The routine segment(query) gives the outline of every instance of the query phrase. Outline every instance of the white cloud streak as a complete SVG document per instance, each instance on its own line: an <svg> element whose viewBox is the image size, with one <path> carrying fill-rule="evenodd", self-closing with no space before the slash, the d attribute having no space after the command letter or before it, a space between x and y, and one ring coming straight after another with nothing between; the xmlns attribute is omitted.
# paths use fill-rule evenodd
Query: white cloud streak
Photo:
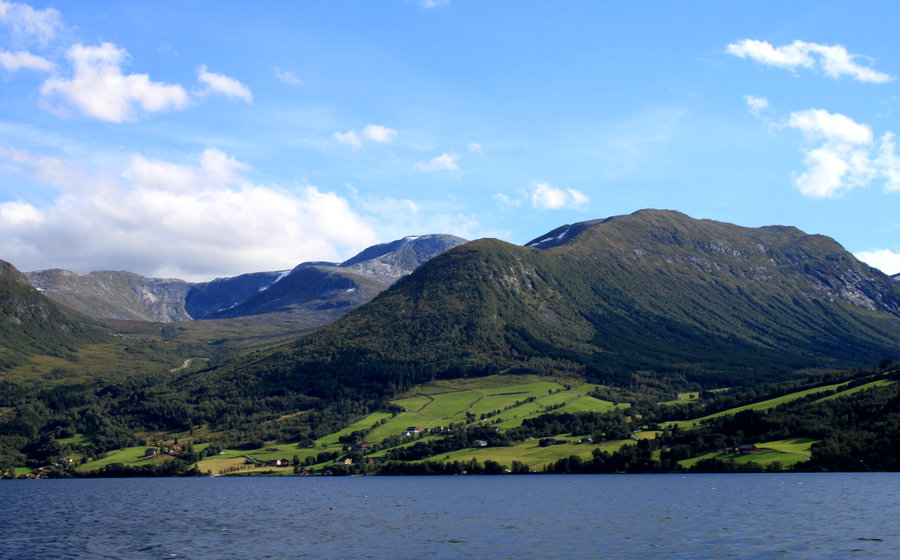
<svg viewBox="0 0 900 560"><path fill-rule="evenodd" d="M769 108L769 102L767 98L750 95L746 95L744 98L749 111L756 116L760 116L765 110Z"/></svg>
<svg viewBox="0 0 900 560"><path fill-rule="evenodd" d="M825 45L797 40L790 44L777 47L765 41L745 39L726 46L726 52L741 58L749 58L763 64L791 70L802 68L813 70L819 70L827 76L836 79L846 76L858 81L873 83L885 83L893 78L889 75L859 64L855 61L861 56L849 54L845 47L838 45Z"/></svg>
<svg viewBox="0 0 900 560"><path fill-rule="evenodd" d="M450 4L450 0L420 0L419 5L424 9L432 9L440 7L449 6Z"/></svg>
<svg viewBox="0 0 900 560"><path fill-rule="evenodd" d="M900 254L888 249L882 249L880 250L865 251L854 253L855 257L869 265L880 270L886 274L893 275L900 273Z"/></svg>
<svg viewBox="0 0 900 560"><path fill-rule="evenodd" d="M10 52L4 51L0 51L0 66L9 71L12 72L22 69L26 69L47 72L52 72L55 66L51 61L44 58L25 51Z"/></svg>
<svg viewBox="0 0 900 560"><path fill-rule="evenodd" d="M444 153L439 156L433 158L427 162L421 161L415 163L413 167L415 170L425 172L448 171L455 171L459 170L458 160L460 156L457 154L452 154Z"/></svg>
<svg viewBox="0 0 900 560"><path fill-rule="evenodd" d="M368 221L352 209L347 198L307 185L295 190L252 184L241 175L247 166L215 148L204 151L193 164L150 159L134 153L118 176L106 176L72 163L10 149L2 149L0 158L62 190L62 194L45 205L23 200L0 202L0 254L24 270L62 266L80 272L107 268L126 269L150 276L174 276L192 281L253 271L285 269L307 260L338 260L378 241Z"/></svg>
<svg viewBox="0 0 900 560"><path fill-rule="evenodd" d="M304 82L291 71L282 70L276 67L273 70L275 77L284 83L289 85L296 86L303 85Z"/></svg>
<svg viewBox="0 0 900 560"><path fill-rule="evenodd" d="M14 36L20 39L33 39L42 45L45 45L56 36L57 31L62 28L62 22L60 12L52 7L42 10L37 10L26 4L0 0L0 22L11 28Z"/></svg>
<svg viewBox="0 0 900 560"><path fill-rule="evenodd" d="M811 109L792 113L782 121L781 126L800 130L806 142L804 149L806 170L794 178L795 185L803 195L818 198L836 197L851 189L866 186L875 180L884 180L886 193L900 191L900 161L895 150L894 133L888 132L876 141L870 126L860 124L841 114L833 114L821 109Z"/></svg>
<svg viewBox="0 0 900 560"><path fill-rule="evenodd" d="M220 94L225 96L242 100L248 103L252 103L253 99L253 95L249 88L236 79L220 74L209 72L206 65L201 65L198 69L198 81L206 87L200 90L199 95L204 96L212 94Z"/></svg>
<svg viewBox="0 0 900 560"><path fill-rule="evenodd" d="M74 74L70 79L52 75L41 87L41 94L46 104L58 99L64 106L70 105L87 115L99 119L117 123L135 120L140 110L148 113L185 108L189 102L188 93L179 85L171 85L151 81L146 74L123 74L120 65L127 61L129 53L111 43L104 43L99 46L74 45L67 52L66 56L73 64Z"/></svg>
<svg viewBox="0 0 900 560"><path fill-rule="evenodd" d="M390 143L399 134L396 130L379 125L370 124L358 132L351 129L345 133L337 131L332 136L340 143L349 145L355 148L360 148L364 141L370 141L378 143Z"/></svg>
<svg viewBox="0 0 900 560"><path fill-rule="evenodd" d="M552 186L547 183L532 183L532 190L530 196L530 200L532 207L545 210L570 209L577 208L585 205L589 202L589 198L580 191L573 189L560 189Z"/></svg>

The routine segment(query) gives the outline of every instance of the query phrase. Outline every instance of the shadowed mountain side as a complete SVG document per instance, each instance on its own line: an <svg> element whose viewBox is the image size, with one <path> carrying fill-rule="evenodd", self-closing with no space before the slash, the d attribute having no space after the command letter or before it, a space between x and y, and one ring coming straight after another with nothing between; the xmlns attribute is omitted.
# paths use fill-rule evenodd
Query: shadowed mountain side
<svg viewBox="0 0 900 560"><path fill-rule="evenodd" d="M5 261L0 261L0 371L17 364L25 357L37 354L69 358L81 344L104 340L105 336L84 318L70 310L63 308L30 285L24 274Z"/></svg>
<svg viewBox="0 0 900 560"><path fill-rule="evenodd" d="M82 275L67 270L52 269L25 273L31 284L59 303L94 318L166 322L190 320L184 306L184 299L192 284L181 280L149 278L125 271L97 271Z"/></svg>
<svg viewBox="0 0 900 560"><path fill-rule="evenodd" d="M306 262L289 271L259 272L194 284L178 280L148 278L128 272L101 271L83 275L64 270L53 269L26 273L30 282L53 300L94 318L163 322L186 321L194 319L223 319L274 313L288 314L296 321L291 330L317 327L330 322L371 299L399 278L409 273L422 263L449 248L465 243L464 239L448 235L437 234L411 237L371 247L344 263Z"/></svg>
<svg viewBox="0 0 900 560"><path fill-rule="evenodd" d="M710 386L739 384L790 377L800 368L869 365L883 358L897 358L900 335L900 284L855 259L830 238L806 234L792 227L747 228L706 220L696 220L676 212L649 210L578 226L563 242L542 250L486 239L468 243L438 256L347 317L290 345L220 370L216 375L242 385L244 391L297 391L327 398L348 398L353 394L388 395L429 379L511 371L574 372L601 383L627 383L635 371L648 370L664 374L681 374Z"/></svg>

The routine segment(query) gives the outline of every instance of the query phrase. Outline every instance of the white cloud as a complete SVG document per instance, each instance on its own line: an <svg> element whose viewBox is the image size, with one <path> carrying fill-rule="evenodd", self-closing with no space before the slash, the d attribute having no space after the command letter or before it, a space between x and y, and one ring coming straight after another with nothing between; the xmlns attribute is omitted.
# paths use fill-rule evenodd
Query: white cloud
<svg viewBox="0 0 900 560"><path fill-rule="evenodd" d="M452 154L444 153L427 162L421 161L414 164L413 169L424 172L447 171L455 171L459 169L458 161L460 156L457 154Z"/></svg>
<svg viewBox="0 0 900 560"><path fill-rule="evenodd" d="M888 132L882 137L877 156L874 162L874 166L885 179L885 186L884 188L886 192L900 192L900 158L896 153L896 146L893 132Z"/></svg>
<svg viewBox="0 0 900 560"><path fill-rule="evenodd" d="M900 273L900 254L887 249L866 251L854 253L855 257L869 265L880 270L886 274L893 275Z"/></svg>
<svg viewBox="0 0 900 560"><path fill-rule="evenodd" d="M343 134L337 130L332 136L340 143L351 145L352 147L357 148L361 147L362 142L358 134L355 131L351 130Z"/></svg>
<svg viewBox="0 0 900 560"><path fill-rule="evenodd" d="M340 132L336 132L332 135L339 143L348 144L355 148L360 148L364 140L372 141L378 143L390 143L397 136L398 132L393 129L379 125L369 124L359 132L350 130L345 133Z"/></svg>
<svg viewBox="0 0 900 560"><path fill-rule="evenodd" d="M760 116L765 110L769 108L769 102L767 98L750 95L746 95L744 98L746 102L749 111L756 116Z"/></svg>
<svg viewBox="0 0 900 560"><path fill-rule="evenodd" d="M588 197L578 190L572 189L561 189L553 187L547 183L532 183L533 189L530 196L531 203L534 208L543 209L550 209L575 208L586 205L589 201Z"/></svg>
<svg viewBox="0 0 900 560"><path fill-rule="evenodd" d="M247 168L246 164L241 163L219 150L210 148L204 151L201 157L199 166L176 164L161 160L149 160L139 154L132 155L129 167L123 172L123 176L131 182L133 186L155 190L164 190L174 192L198 192L204 189L225 187L240 182L240 171Z"/></svg>
<svg viewBox="0 0 900 560"><path fill-rule="evenodd" d="M869 126L857 123L844 115L832 114L820 109L811 109L792 113L782 121L781 126L798 129L803 133L806 143L804 147L806 170L795 178L795 185L802 194L813 197L835 197L852 188L864 187L877 179L884 179L886 192L900 191L900 160L895 152L894 135L890 131L876 141Z"/></svg>
<svg viewBox="0 0 900 560"><path fill-rule="evenodd" d="M173 276L195 281L251 271L287 269L307 260L339 260L378 241L368 221L352 209L347 198L308 185L293 190L253 184L240 174L246 166L218 149L208 149L192 163L175 163L133 155L117 177L107 177L74 164L10 149L0 150L0 157L63 188L63 193L45 205L23 200L0 202L0 254L24 270L59 267L85 272L95 269L125 269L152 276Z"/></svg>
<svg viewBox="0 0 900 560"><path fill-rule="evenodd" d="M189 102L188 93L179 85L169 85L158 82L152 82L146 74L135 74L123 75L120 65L128 59L127 52L111 43L104 43L99 46L85 46L78 43L69 49L66 55L74 67L74 76L70 79L54 76L48 79L40 89L45 101L58 99L73 106L85 114L103 120L119 123L136 119L138 108L147 113L185 108Z"/></svg>
<svg viewBox="0 0 900 560"><path fill-rule="evenodd" d="M55 37L57 30L62 29L62 22L60 12L52 7L42 10L37 10L26 4L0 0L0 21L12 28L14 36L23 39L34 39L44 46Z"/></svg>
<svg viewBox="0 0 900 560"><path fill-rule="evenodd" d="M450 5L450 0L420 0L419 4L422 8L427 9L432 9L436 8Z"/></svg>
<svg viewBox="0 0 900 560"><path fill-rule="evenodd" d="M276 77L281 81L289 85L303 85L303 81L292 72L290 71L282 70L276 67L273 70Z"/></svg>
<svg viewBox="0 0 900 560"><path fill-rule="evenodd" d="M505 194L501 193L497 193L492 196L493 200L497 201L500 207L504 209L511 208L517 208L521 206L522 200L518 198L512 198Z"/></svg>
<svg viewBox="0 0 900 560"><path fill-rule="evenodd" d="M198 81L206 86L199 94L205 96L214 93L220 94L230 97L240 99L248 103L252 103L253 96L249 88L237 80L233 78L220 74L209 72L206 65L201 65L198 69Z"/></svg>
<svg viewBox="0 0 900 560"><path fill-rule="evenodd" d="M54 68L54 64L50 61L44 58L25 51L10 52L4 51L0 51L0 66L11 72L21 69L27 69L40 71L51 72Z"/></svg>
<svg viewBox="0 0 900 560"><path fill-rule="evenodd" d="M480 143L476 142L472 142L467 147L470 152L479 154L480 155L484 155L484 152L482 147Z"/></svg>
<svg viewBox="0 0 900 560"><path fill-rule="evenodd" d="M362 131L362 137L369 140L380 143L389 143L396 137L397 131L383 126L370 124L365 127Z"/></svg>
<svg viewBox="0 0 900 560"><path fill-rule="evenodd" d="M728 45L726 49L727 53L744 58L750 58L764 64L792 70L803 68L814 70L818 68L827 76L835 79L846 76L862 82L883 83L893 79L889 75L858 64L855 60L860 56L849 54L842 45L824 45L797 40L790 44L776 47L764 41L745 39Z"/></svg>

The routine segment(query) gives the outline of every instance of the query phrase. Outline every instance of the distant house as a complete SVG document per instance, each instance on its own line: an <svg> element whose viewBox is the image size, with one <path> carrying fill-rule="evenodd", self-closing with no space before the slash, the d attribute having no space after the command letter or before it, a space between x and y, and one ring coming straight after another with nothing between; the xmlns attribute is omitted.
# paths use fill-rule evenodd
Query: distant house
<svg viewBox="0 0 900 560"><path fill-rule="evenodd" d="M585 444L589 443L593 443L593 441L592 437L588 436L589 437L584 437L579 440L579 443Z"/></svg>
<svg viewBox="0 0 900 560"><path fill-rule="evenodd" d="M159 454L160 450L157 448L147 448L145 451L144 456L147 457L155 456Z"/></svg>
<svg viewBox="0 0 900 560"><path fill-rule="evenodd" d="M486 447L488 444L489 443L485 440L476 440L475 442L475 446L480 447Z"/></svg>
<svg viewBox="0 0 900 560"><path fill-rule="evenodd" d="M754 444L742 444L739 449L739 453L746 455L754 454L759 450Z"/></svg>
<svg viewBox="0 0 900 560"><path fill-rule="evenodd" d="M353 461L352 458L346 457L344 457L346 458L338 459L334 462L337 464L349 465L352 465Z"/></svg>

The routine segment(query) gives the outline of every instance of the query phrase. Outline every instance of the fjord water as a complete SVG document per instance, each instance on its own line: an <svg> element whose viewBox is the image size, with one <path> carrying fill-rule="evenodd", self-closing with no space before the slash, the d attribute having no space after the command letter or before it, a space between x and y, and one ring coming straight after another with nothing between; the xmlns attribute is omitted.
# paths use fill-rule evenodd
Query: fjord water
<svg viewBox="0 0 900 560"><path fill-rule="evenodd" d="M1 481L3 519L0 525L0 559L107 558L115 559L362 558L881 558L900 558L900 474L834 474L632 475L534 475L430 477L127 479Z"/></svg>

